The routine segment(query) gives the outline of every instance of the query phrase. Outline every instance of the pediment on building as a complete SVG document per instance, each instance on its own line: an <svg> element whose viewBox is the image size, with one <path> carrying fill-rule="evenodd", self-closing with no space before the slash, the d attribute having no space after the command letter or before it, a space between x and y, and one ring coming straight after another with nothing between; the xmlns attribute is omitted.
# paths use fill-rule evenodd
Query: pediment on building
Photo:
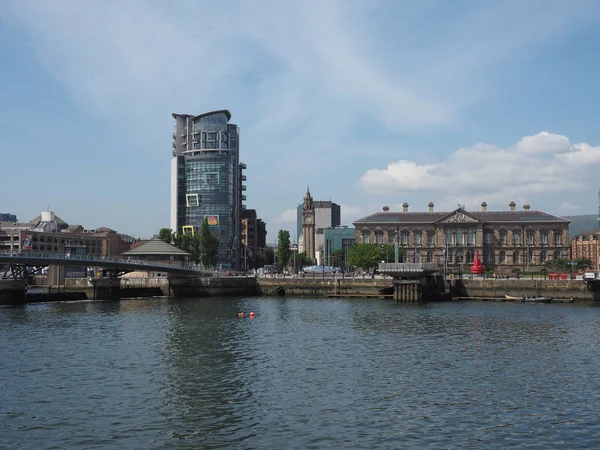
<svg viewBox="0 0 600 450"><path fill-rule="evenodd" d="M459 209L451 213L447 216L440 220L438 223L450 223L454 224L467 223L477 223L478 221L463 210Z"/></svg>

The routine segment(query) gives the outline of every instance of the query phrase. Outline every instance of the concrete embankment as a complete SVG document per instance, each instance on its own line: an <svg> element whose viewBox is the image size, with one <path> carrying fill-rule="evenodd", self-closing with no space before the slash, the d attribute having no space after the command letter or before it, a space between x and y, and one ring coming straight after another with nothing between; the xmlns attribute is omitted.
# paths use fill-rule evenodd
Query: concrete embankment
<svg viewBox="0 0 600 450"><path fill-rule="evenodd" d="M542 280L520 279L463 279L451 281L451 292L453 298L502 298L507 295L516 297L531 296L543 296L558 299L572 299L575 301L583 301L600 300L600 291L591 291L582 280Z"/></svg>
<svg viewBox="0 0 600 450"><path fill-rule="evenodd" d="M260 278L258 281L259 293L264 296L309 296L314 297L325 296L344 296L381 297L383 296L392 297L393 293L392 280L389 278L385 279L319 278Z"/></svg>
<svg viewBox="0 0 600 450"><path fill-rule="evenodd" d="M393 287L391 278L310 278L280 277L276 278L232 277L196 278L191 277L183 277L169 279L163 278L153 278L121 279L119 298L144 296L171 295L179 297L240 296L260 295L267 296L339 297L382 297L393 298ZM582 280L491 279L467 279L446 281L446 289L453 298L492 299L502 299L507 295L516 297L531 296L541 296L578 301L600 300L600 291L591 291ZM87 279L68 279L63 289L68 292L85 292L89 299L94 299L94 290Z"/></svg>

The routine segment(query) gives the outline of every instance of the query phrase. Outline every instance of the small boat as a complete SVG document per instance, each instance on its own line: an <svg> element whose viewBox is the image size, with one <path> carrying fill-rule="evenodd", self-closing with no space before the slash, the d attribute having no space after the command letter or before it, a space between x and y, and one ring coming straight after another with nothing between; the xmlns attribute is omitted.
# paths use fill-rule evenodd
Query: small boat
<svg viewBox="0 0 600 450"><path fill-rule="evenodd" d="M524 302L531 303L550 303L553 299L549 297L531 297L525 296L522 301Z"/></svg>
<svg viewBox="0 0 600 450"><path fill-rule="evenodd" d="M522 301L525 298L522 296L517 296L505 295L505 299L508 300Z"/></svg>

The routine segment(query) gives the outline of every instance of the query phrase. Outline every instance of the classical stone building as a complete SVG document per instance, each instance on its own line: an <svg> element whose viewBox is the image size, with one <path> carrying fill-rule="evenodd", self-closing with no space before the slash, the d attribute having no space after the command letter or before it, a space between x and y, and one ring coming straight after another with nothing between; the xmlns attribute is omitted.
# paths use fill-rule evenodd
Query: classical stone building
<svg viewBox="0 0 600 450"><path fill-rule="evenodd" d="M514 201L509 204L509 211L487 211L487 203L483 202L480 211L472 212L462 207L450 212L435 212L433 203L429 203L429 212L408 212L409 204L403 203L403 212L393 212L386 206L383 211L355 221L355 242L360 243L384 243L395 244L396 238L403 249L405 262L434 262L452 272L461 270L466 271L473 264L476 252L487 270L503 273L540 270L549 259L569 258L570 252L568 232L569 220L541 211L531 210L529 205L524 205L522 210L516 210Z"/></svg>

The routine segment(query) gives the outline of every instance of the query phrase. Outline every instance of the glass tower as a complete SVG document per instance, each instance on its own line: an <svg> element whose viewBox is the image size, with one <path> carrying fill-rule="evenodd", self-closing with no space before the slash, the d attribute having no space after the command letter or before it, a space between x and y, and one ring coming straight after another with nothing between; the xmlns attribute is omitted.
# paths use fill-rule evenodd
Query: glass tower
<svg viewBox="0 0 600 450"><path fill-rule="evenodd" d="M231 115L228 110L219 110L195 116L184 114L172 114L175 121L173 136L173 157L171 163L171 228L175 233L194 234L198 232L204 220L207 219L210 229L219 238L219 266L240 269L241 227L241 211L246 208L242 203L245 199L243 192L247 188L241 183L246 180L242 172L247 167L239 161L239 127L229 122Z"/></svg>

